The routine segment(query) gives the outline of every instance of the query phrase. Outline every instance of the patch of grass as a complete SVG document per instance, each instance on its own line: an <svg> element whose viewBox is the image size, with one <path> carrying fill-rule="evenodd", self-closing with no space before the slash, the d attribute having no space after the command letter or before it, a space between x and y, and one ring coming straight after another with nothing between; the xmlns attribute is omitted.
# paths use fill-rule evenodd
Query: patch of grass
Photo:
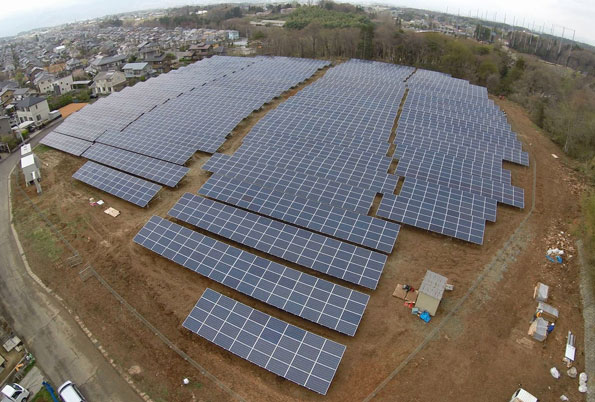
<svg viewBox="0 0 595 402"><path fill-rule="evenodd" d="M47 229L41 221L34 228L24 228L24 237L29 246L37 253L44 255L52 262L57 261L63 253L63 249L57 242L49 229Z"/></svg>
<svg viewBox="0 0 595 402"><path fill-rule="evenodd" d="M38 144L34 149L34 153L38 155L41 154L42 154L52 149L52 148L42 144Z"/></svg>
<svg viewBox="0 0 595 402"><path fill-rule="evenodd" d="M53 400L50 394L45 388L46 387L42 387L40 391L29 401L32 402L53 402Z"/></svg>

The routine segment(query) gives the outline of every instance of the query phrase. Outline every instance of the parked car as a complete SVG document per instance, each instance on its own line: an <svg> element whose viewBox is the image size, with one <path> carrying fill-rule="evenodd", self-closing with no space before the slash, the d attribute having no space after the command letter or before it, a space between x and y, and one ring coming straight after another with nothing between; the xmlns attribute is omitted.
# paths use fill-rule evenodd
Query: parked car
<svg viewBox="0 0 595 402"><path fill-rule="evenodd" d="M8 384L2 388L1 394L2 398L1 402L26 402L30 394L28 390L16 383L11 383L13 384Z"/></svg>
<svg viewBox="0 0 595 402"><path fill-rule="evenodd" d="M58 393L64 402L85 402L86 400L78 388L74 383L70 381L66 381L65 383L61 385L58 389Z"/></svg>

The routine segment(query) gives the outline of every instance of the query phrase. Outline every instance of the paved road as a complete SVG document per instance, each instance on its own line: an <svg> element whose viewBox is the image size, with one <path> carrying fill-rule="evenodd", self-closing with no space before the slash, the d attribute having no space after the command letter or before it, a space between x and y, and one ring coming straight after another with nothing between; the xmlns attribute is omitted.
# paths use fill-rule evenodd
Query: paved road
<svg viewBox="0 0 595 402"><path fill-rule="evenodd" d="M81 390L90 401L120 401L125 402L142 400L104 358L68 313L53 297L49 295L28 276L11 230L8 203L8 176L13 166L18 163L20 153L16 152L9 157L0 161L0 310L36 357L37 363L55 386L60 386L65 380L71 380L80 385ZM46 133L41 132L31 142L33 147Z"/></svg>

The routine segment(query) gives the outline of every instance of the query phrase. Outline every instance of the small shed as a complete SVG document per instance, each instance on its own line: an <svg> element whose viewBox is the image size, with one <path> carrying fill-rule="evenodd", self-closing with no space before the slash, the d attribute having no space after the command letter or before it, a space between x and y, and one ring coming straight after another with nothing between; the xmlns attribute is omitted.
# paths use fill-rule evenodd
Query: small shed
<svg viewBox="0 0 595 402"><path fill-rule="evenodd" d="M421 310L427 311L430 315L434 316L441 300L447 283L447 278L432 271L428 270L420 287L417 299L415 306Z"/></svg>
<svg viewBox="0 0 595 402"><path fill-rule="evenodd" d="M39 163L36 159L35 154L29 154L21 159L21 168L25 177L26 186L27 185L37 179L37 180L41 178L40 170L39 167Z"/></svg>

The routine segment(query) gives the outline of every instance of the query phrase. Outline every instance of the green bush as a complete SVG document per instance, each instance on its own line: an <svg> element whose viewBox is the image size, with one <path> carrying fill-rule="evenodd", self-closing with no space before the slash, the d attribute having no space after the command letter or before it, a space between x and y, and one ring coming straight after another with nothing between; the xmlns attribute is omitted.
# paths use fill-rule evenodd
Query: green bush
<svg viewBox="0 0 595 402"><path fill-rule="evenodd" d="M10 135L6 136L4 136L0 137L0 142L1 142L7 145L11 150L15 148L19 143L19 142L14 136Z"/></svg>

